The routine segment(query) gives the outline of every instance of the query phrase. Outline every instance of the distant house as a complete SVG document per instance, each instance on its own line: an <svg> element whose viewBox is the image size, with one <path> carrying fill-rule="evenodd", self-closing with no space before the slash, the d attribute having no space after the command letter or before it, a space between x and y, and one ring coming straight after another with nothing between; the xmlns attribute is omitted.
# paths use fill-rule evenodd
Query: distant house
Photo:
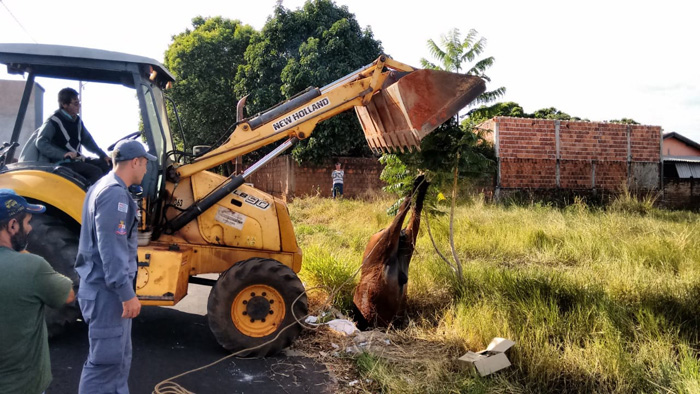
<svg viewBox="0 0 700 394"><path fill-rule="evenodd" d="M696 157L700 158L700 143L694 141L675 132L663 134L663 153L664 157Z"/></svg>
<svg viewBox="0 0 700 394"><path fill-rule="evenodd" d="M16 120L18 111L25 86L25 81L19 80L0 80L0 116L0 144L10 141ZM39 84L35 83L31 94L22 128L19 135L19 140L20 148L16 151L15 158L18 156L19 151L34 130L38 128L43 122L43 105L44 89Z"/></svg>
<svg viewBox="0 0 700 394"><path fill-rule="evenodd" d="M700 208L700 163L700 144L675 132L671 132L663 135L662 149L664 193L664 198L667 204L671 206L681 207Z"/></svg>
<svg viewBox="0 0 700 394"><path fill-rule="evenodd" d="M671 132L663 135L662 150L663 154L662 159L664 163L664 178L671 179L700 179L700 144L675 132Z"/></svg>

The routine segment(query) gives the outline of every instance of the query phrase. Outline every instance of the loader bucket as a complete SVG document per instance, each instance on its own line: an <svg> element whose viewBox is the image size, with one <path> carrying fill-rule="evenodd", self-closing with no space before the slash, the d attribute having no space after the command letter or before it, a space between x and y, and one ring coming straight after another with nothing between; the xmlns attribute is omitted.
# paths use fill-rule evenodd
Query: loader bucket
<svg viewBox="0 0 700 394"><path fill-rule="evenodd" d="M375 94L367 106L356 106L355 109L369 146L375 152L400 150L416 148L420 150L420 141L427 135L451 117L485 91L485 81L478 77L442 71L421 69L410 73L393 73L387 78L383 88Z"/></svg>

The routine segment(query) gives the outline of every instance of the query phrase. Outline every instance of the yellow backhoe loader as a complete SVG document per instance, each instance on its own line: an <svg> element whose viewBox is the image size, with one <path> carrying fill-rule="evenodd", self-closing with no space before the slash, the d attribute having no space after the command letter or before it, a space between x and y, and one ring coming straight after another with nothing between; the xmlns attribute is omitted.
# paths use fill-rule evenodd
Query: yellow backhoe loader
<svg viewBox="0 0 700 394"><path fill-rule="evenodd" d="M141 138L158 160L151 164L142 185L142 192L133 194L142 211L138 257L137 294L143 305L173 306L186 296L189 283L214 285L208 301L208 322L217 340L226 350L235 351L267 344L247 352L246 356L267 356L291 344L302 328L296 321L307 313L307 302L303 286L296 274L302 268L302 252L297 244L286 203L244 183L245 179L298 140L308 138L318 123L347 110L355 109L370 147L376 151L418 149L421 139L484 91L486 83L478 77L413 68L383 55L370 64L322 88L310 88L287 101L255 116L243 118L245 99L239 101L236 128L224 143L199 155L184 155L175 149L167 116L165 91L175 79L161 64L149 58L94 49L36 44L0 44L0 62L7 65L8 72L25 75L26 83L10 143L18 140L36 77L54 78L116 84L133 89L138 100L143 129L122 138ZM0 188L11 188L28 199L48 206L47 214L35 216L30 251L44 256L56 269L78 281L73 269L83 201L87 187L85 180L65 167L31 162L12 163L14 151L9 150L6 167L0 170ZM208 170L262 147L282 140L278 147L238 176L224 177ZM46 320L53 329L77 317L76 307L49 312ZM219 273L218 281L197 276L207 273Z"/></svg>

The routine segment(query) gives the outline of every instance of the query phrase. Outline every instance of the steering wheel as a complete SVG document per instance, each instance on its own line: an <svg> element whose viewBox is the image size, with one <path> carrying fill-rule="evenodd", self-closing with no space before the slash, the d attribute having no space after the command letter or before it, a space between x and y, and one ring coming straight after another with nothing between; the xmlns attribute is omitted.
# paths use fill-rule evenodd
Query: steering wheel
<svg viewBox="0 0 700 394"><path fill-rule="evenodd" d="M129 139L133 140L135 139L143 133L141 131L137 131L132 133L131 133L119 139L110 145L109 145L107 149L108 151L112 151L116 145L118 143L123 140Z"/></svg>

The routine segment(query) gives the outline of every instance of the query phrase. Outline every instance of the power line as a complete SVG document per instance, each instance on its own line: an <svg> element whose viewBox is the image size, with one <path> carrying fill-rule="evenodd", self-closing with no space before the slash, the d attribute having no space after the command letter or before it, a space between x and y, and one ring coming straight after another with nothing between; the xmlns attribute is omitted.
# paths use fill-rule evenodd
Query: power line
<svg viewBox="0 0 700 394"><path fill-rule="evenodd" d="M0 0L0 4L2 4L8 12L10 15L17 23L29 37L30 39L36 43L38 43L28 31L22 24L14 15L10 10L3 0Z"/></svg>

